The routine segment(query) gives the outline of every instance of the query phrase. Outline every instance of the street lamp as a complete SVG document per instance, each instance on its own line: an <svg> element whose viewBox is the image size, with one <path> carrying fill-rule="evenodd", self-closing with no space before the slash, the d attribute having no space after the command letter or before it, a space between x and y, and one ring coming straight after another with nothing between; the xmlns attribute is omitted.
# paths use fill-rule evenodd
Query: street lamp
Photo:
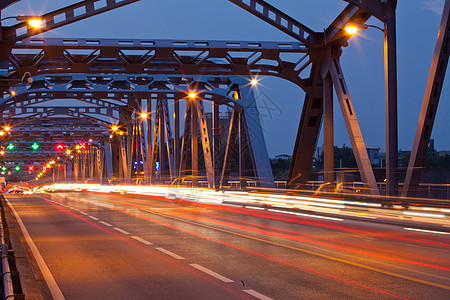
<svg viewBox="0 0 450 300"><path fill-rule="evenodd" d="M348 34L352 35L356 34L359 30L364 29L371 28L375 28L383 32L384 34L385 30L377 26L373 25L364 24L356 23L348 23L344 28L344 29Z"/></svg>
<svg viewBox="0 0 450 300"><path fill-rule="evenodd" d="M361 24L348 24L343 29L350 34L356 34L359 29L375 28L383 32L384 36L384 60L385 82L385 95L386 117L386 175L387 179L386 184L386 195L395 197L398 193L398 123L397 100L397 71L396 18L395 13L397 1L386 1L386 14L384 22L384 29L373 25Z"/></svg>
<svg viewBox="0 0 450 300"><path fill-rule="evenodd" d="M30 27L34 28L35 29L39 29L42 25L43 21L41 17L39 16L8 16L10 17L6 17L0 20L0 22L5 20L8 19L15 19L18 21L26 21Z"/></svg>

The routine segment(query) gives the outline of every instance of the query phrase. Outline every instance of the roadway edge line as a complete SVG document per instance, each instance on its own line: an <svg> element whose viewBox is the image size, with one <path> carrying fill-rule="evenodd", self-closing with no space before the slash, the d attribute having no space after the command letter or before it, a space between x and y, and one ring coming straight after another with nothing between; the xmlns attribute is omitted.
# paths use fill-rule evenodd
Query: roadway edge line
<svg viewBox="0 0 450 300"><path fill-rule="evenodd" d="M5 196L5 199L15 218L30 249L38 265L46 283L52 295L53 299L58 300L63 300L65 299L56 281L50 271L39 251L37 247L33 241L29 233L20 217L17 212L7 198Z"/></svg>

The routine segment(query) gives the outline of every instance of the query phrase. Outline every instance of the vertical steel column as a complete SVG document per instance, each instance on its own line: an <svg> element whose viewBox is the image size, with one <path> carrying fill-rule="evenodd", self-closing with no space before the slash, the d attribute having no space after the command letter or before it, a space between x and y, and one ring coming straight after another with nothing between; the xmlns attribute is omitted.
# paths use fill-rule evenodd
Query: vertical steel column
<svg viewBox="0 0 450 300"><path fill-rule="evenodd" d="M425 161L427 151L438 106L441 93L443 86L449 58L450 50L450 0L446 0L441 21L438 35L429 74L417 128L409 163L402 192L402 197L410 197L415 196L418 188L422 171Z"/></svg>
<svg viewBox="0 0 450 300"><path fill-rule="evenodd" d="M145 146L147 150L147 170L145 174L146 184L150 184L150 180L154 171L152 159L152 121L154 113L152 111L152 107L151 98L147 99L147 109L148 117L146 120L146 125L145 129L146 133Z"/></svg>
<svg viewBox="0 0 450 300"><path fill-rule="evenodd" d="M155 168L156 162L158 158L159 146L158 148L159 143L160 131L160 113L159 108L160 110L159 100L156 101L155 115L153 127L153 138L151 154L150 167L150 180L152 184L152 178L156 178L156 176L154 176L156 172Z"/></svg>
<svg viewBox="0 0 450 300"><path fill-rule="evenodd" d="M385 69L385 77L386 133L386 195L395 196L398 194L398 127L397 104L397 85L396 30L396 12L397 0L387 0L385 14L386 14L384 38L384 43L385 61L384 65Z"/></svg>
<svg viewBox="0 0 450 300"><path fill-rule="evenodd" d="M247 180L246 176L247 174L245 165L246 165L245 153L247 149L247 147L245 147L246 142L245 135L246 130L245 129L245 124L243 116L243 113L239 113L238 116L238 137L239 159L239 177L240 189L245 189L247 185Z"/></svg>
<svg viewBox="0 0 450 300"><path fill-rule="evenodd" d="M171 128L170 123L170 117L169 112L168 101L164 99L162 108L163 110L162 115L164 120L163 125L164 123L164 131L166 138L167 163L169 171L169 175L170 181L171 183L173 181L176 175L174 167L174 152L173 137Z"/></svg>
<svg viewBox="0 0 450 300"><path fill-rule="evenodd" d="M190 100L188 100L185 109L184 127L183 131L183 135L181 145L180 163L179 168L179 175L178 175L180 180L184 181L184 179L187 175L186 169L187 161L188 147L189 143L189 139L191 128L191 107Z"/></svg>
<svg viewBox="0 0 450 300"><path fill-rule="evenodd" d="M190 99L189 102L191 106L191 154L192 174L192 185L194 186L198 186L198 135L197 106L196 99Z"/></svg>
<svg viewBox="0 0 450 300"><path fill-rule="evenodd" d="M180 151L181 147L180 140L180 100L175 98L174 103L174 136L174 162L175 174L179 174L180 156Z"/></svg>
<svg viewBox="0 0 450 300"><path fill-rule="evenodd" d="M239 113L233 110L231 117L229 126L227 142L225 152L223 163L222 172L220 180L220 189L224 186L228 180L229 175L230 171L231 160L233 159L234 153L234 149L239 125L238 124Z"/></svg>
<svg viewBox="0 0 450 300"><path fill-rule="evenodd" d="M328 72L323 79L323 91L324 113L324 184L330 183L326 186L326 190L333 190L335 180L334 167L334 126L333 103L333 84L331 76Z"/></svg>
<svg viewBox="0 0 450 300"><path fill-rule="evenodd" d="M90 171L89 174L90 180L94 180L94 172L96 165L97 167L98 161L94 158L95 153L95 149L94 146L90 145L88 145L89 157L88 161L89 171Z"/></svg>
<svg viewBox="0 0 450 300"><path fill-rule="evenodd" d="M310 177L314 152L320 132L321 122L323 114L323 97L322 76L319 75L318 64L313 62L311 69L310 76L312 80L312 84L307 88L298 129L296 140L294 146L290 167L288 177L288 182L287 184L289 188L298 188L306 184Z"/></svg>
<svg viewBox="0 0 450 300"><path fill-rule="evenodd" d="M116 160L113 154L112 148L113 146L111 141L110 143L106 143L103 145L104 153L104 160L106 171L106 179L111 181L114 176L114 166L113 166L116 162Z"/></svg>
<svg viewBox="0 0 450 300"><path fill-rule="evenodd" d="M213 158L214 180L214 188L218 188L220 184L220 163L219 159L220 155L220 139L221 135L219 110L219 105L212 101L212 121L213 149Z"/></svg>
<svg viewBox="0 0 450 300"><path fill-rule="evenodd" d="M159 176L161 182L164 183L166 173L165 173L168 168L166 157L166 152L165 147L166 141L164 131L165 131L164 110L164 106L163 101L162 99L158 99L158 119L159 125L158 123L159 129L159 161L160 165Z"/></svg>

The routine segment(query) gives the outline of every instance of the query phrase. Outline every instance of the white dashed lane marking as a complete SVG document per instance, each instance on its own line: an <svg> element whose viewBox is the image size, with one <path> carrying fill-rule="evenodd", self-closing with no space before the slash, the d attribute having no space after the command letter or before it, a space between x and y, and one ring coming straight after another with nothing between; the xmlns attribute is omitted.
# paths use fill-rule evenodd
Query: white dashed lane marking
<svg viewBox="0 0 450 300"><path fill-rule="evenodd" d="M215 278L227 283L234 282L234 281L217 273L202 266L197 264L191 264L189 265Z"/></svg>
<svg viewBox="0 0 450 300"><path fill-rule="evenodd" d="M88 217L94 220L98 221L99 219L93 216L90 216Z"/></svg>
<svg viewBox="0 0 450 300"><path fill-rule="evenodd" d="M113 225L109 223L102 221L100 221L98 222L106 226L112 227Z"/></svg>
<svg viewBox="0 0 450 300"><path fill-rule="evenodd" d="M130 233L122 229L117 227L113 227L113 229L117 231L122 233L123 234L127 235L130 234Z"/></svg>
<svg viewBox="0 0 450 300"><path fill-rule="evenodd" d="M274 300L271 298L266 296L259 293L255 291L250 289L245 289L247 290L242 290L245 292L259 299L264 300Z"/></svg>
<svg viewBox="0 0 450 300"><path fill-rule="evenodd" d="M159 251L160 251L176 259L180 260L185 259L185 258L178 255L170 251L163 248L154 248L157 249Z"/></svg>
<svg viewBox="0 0 450 300"><path fill-rule="evenodd" d="M146 245L152 245L154 244L150 242L137 236L131 236L132 238Z"/></svg>

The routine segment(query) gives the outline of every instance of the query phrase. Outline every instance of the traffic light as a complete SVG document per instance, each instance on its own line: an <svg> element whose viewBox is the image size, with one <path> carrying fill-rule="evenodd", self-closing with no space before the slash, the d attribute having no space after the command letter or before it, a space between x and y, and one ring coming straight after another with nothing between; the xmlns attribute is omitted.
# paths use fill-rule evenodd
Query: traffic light
<svg viewBox="0 0 450 300"><path fill-rule="evenodd" d="M82 150L86 150L86 143L81 143L79 144L80 148L78 149Z"/></svg>
<svg viewBox="0 0 450 300"><path fill-rule="evenodd" d="M35 166L33 165L28 165L28 168L27 168L29 172L31 172L35 171Z"/></svg>
<svg viewBox="0 0 450 300"><path fill-rule="evenodd" d="M16 171L20 171L21 167L17 165L15 168Z"/></svg>
<svg viewBox="0 0 450 300"><path fill-rule="evenodd" d="M15 145L12 143L8 143L7 148L11 151L15 149Z"/></svg>
<svg viewBox="0 0 450 300"><path fill-rule="evenodd" d="M57 151L61 151L65 150L65 145L63 144L57 144L55 148L56 148Z"/></svg>
<svg viewBox="0 0 450 300"><path fill-rule="evenodd" d="M2 171L6 171L7 169L7 167L6 166L2 166L1 169Z"/></svg>
<svg viewBox="0 0 450 300"><path fill-rule="evenodd" d="M31 146L32 150L36 151L37 150L39 149L40 145L38 143L34 142Z"/></svg>

